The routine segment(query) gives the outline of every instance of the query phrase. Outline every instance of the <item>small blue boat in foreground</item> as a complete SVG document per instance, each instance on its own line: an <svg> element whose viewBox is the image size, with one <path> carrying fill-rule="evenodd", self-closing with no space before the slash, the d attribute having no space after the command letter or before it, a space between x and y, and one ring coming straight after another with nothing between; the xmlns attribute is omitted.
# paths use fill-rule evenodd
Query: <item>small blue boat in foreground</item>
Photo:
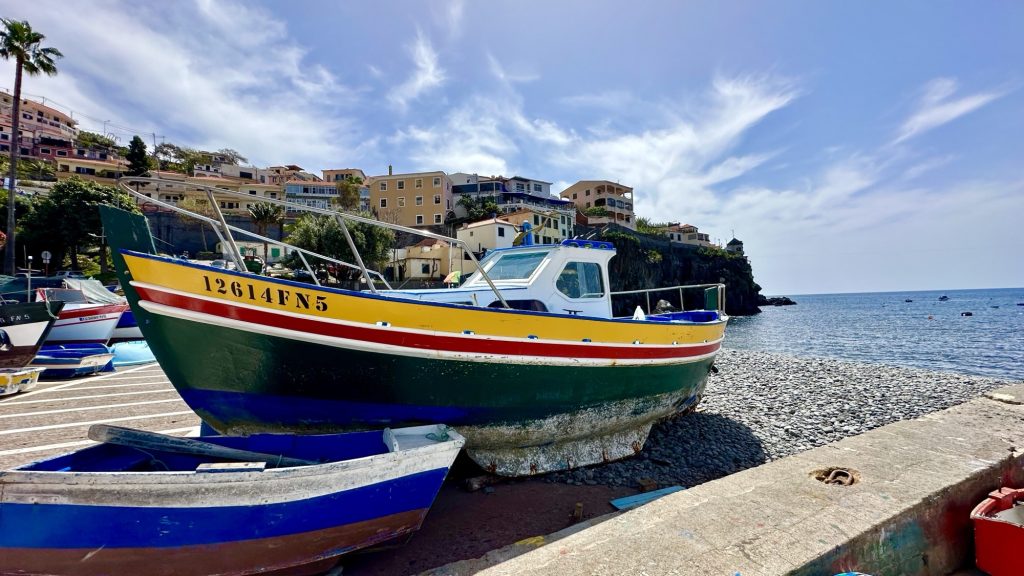
<svg viewBox="0 0 1024 576"><path fill-rule="evenodd" d="M137 431L126 432L208 447L217 456L172 446L165 450L106 443L0 473L0 573L63 575L140 574L154 575L247 574L286 571L292 574L320 573L333 565L342 554L416 531L420 526L465 439L441 424L390 430L324 435L255 435L247 437L220 436L184 439ZM259 453L254 458L220 457L225 448Z"/></svg>
<svg viewBox="0 0 1024 576"><path fill-rule="evenodd" d="M91 374L102 371L112 371L114 354L108 347L102 344L88 343L71 343L73 344L46 345L41 348L31 363L31 367L46 369L40 378L45 380L56 379L62 379Z"/></svg>

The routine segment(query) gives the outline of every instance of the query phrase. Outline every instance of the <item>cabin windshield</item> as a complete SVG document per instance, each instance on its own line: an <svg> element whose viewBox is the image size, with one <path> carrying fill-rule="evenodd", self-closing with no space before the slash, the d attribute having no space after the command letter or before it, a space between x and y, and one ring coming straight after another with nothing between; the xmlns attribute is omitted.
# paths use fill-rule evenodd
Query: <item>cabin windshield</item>
<svg viewBox="0 0 1024 576"><path fill-rule="evenodd" d="M493 252L480 264L492 281L513 280L526 280L534 273L547 256L550 250L539 250L526 252ZM480 275L474 274L472 280L476 280Z"/></svg>

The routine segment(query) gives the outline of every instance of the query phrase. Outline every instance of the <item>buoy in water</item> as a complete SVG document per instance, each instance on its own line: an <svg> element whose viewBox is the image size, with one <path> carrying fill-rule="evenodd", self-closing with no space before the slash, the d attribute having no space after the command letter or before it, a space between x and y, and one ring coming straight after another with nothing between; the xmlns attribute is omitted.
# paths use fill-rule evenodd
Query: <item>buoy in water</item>
<svg viewBox="0 0 1024 576"><path fill-rule="evenodd" d="M969 311L964 311L966 312L961 312L961 316L964 317L973 316L973 313Z"/></svg>

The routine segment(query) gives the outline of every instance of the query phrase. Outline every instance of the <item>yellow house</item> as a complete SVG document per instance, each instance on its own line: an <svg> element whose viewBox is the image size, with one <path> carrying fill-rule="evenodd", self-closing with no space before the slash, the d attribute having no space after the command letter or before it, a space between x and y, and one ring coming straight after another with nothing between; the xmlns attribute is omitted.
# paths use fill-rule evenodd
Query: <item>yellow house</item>
<svg viewBox="0 0 1024 576"><path fill-rule="evenodd" d="M391 174L389 169L389 174L371 177L368 183L370 196L370 207L380 220L410 227L419 227L444 224L452 207L452 182L446 174L440 171L400 174Z"/></svg>
<svg viewBox="0 0 1024 576"><path fill-rule="evenodd" d="M127 168L127 164L123 161L107 161L67 157L56 161L56 175L60 180L76 176L108 185L114 185L116 179L122 175Z"/></svg>

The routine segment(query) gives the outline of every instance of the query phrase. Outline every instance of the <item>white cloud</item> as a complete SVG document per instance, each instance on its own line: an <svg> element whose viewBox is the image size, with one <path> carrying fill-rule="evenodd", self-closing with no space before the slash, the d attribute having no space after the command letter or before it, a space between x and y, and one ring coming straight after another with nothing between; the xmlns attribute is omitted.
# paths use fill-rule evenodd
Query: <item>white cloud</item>
<svg viewBox="0 0 1024 576"><path fill-rule="evenodd" d="M422 32L418 30L416 40L408 47L415 67L413 72L407 80L394 88L388 96L389 100L399 108L405 110L410 102L417 99L424 93L443 84L446 79L446 72L439 64L438 57L429 40Z"/></svg>
<svg viewBox="0 0 1024 576"><path fill-rule="evenodd" d="M539 75L532 73L509 73L506 69L497 59L492 53L488 52L487 54L489 69L492 75L503 85L507 87L512 84L533 82L539 79Z"/></svg>
<svg viewBox="0 0 1024 576"><path fill-rule="evenodd" d="M634 99L633 95L628 91L624 90L611 90L602 92L589 94L579 94L561 98L560 102L570 107L590 107L603 109L618 110L623 108L633 103Z"/></svg>
<svg viewBox="0 0 1024 576"><path fill-rule="evenodd" d="M58 77L32 79L30 92L46 94L84 114L127 126L150 129L176 143L210 149L234 147L258 164L294 162L313 168L347 159L356 147L358 126L344 114L358 96L337 81L327 69L306 62L304 48L288 38L286 28L268 13L237 2L166 3L152 6L109 0L89 4L88 18L68 18L67 5L54 1L34 2L31 8L14 5L9 16L31 18L33 25L47 35L47 42L65 52ZM7 63L0 70L6 76L12 68ZM110 32L130 30L131 34Z"/></svg>
<svg viewBox="0 0 1024 576"><path fill-rule="evenodd" d="M950 99L956 91L958 86L955 79L947 78L938 78L929 82L924 88L915 111L902 125L893 143L899 143L942 125L980 108L1004 95L1002 92L982 92L957 99Z"/></svg>

